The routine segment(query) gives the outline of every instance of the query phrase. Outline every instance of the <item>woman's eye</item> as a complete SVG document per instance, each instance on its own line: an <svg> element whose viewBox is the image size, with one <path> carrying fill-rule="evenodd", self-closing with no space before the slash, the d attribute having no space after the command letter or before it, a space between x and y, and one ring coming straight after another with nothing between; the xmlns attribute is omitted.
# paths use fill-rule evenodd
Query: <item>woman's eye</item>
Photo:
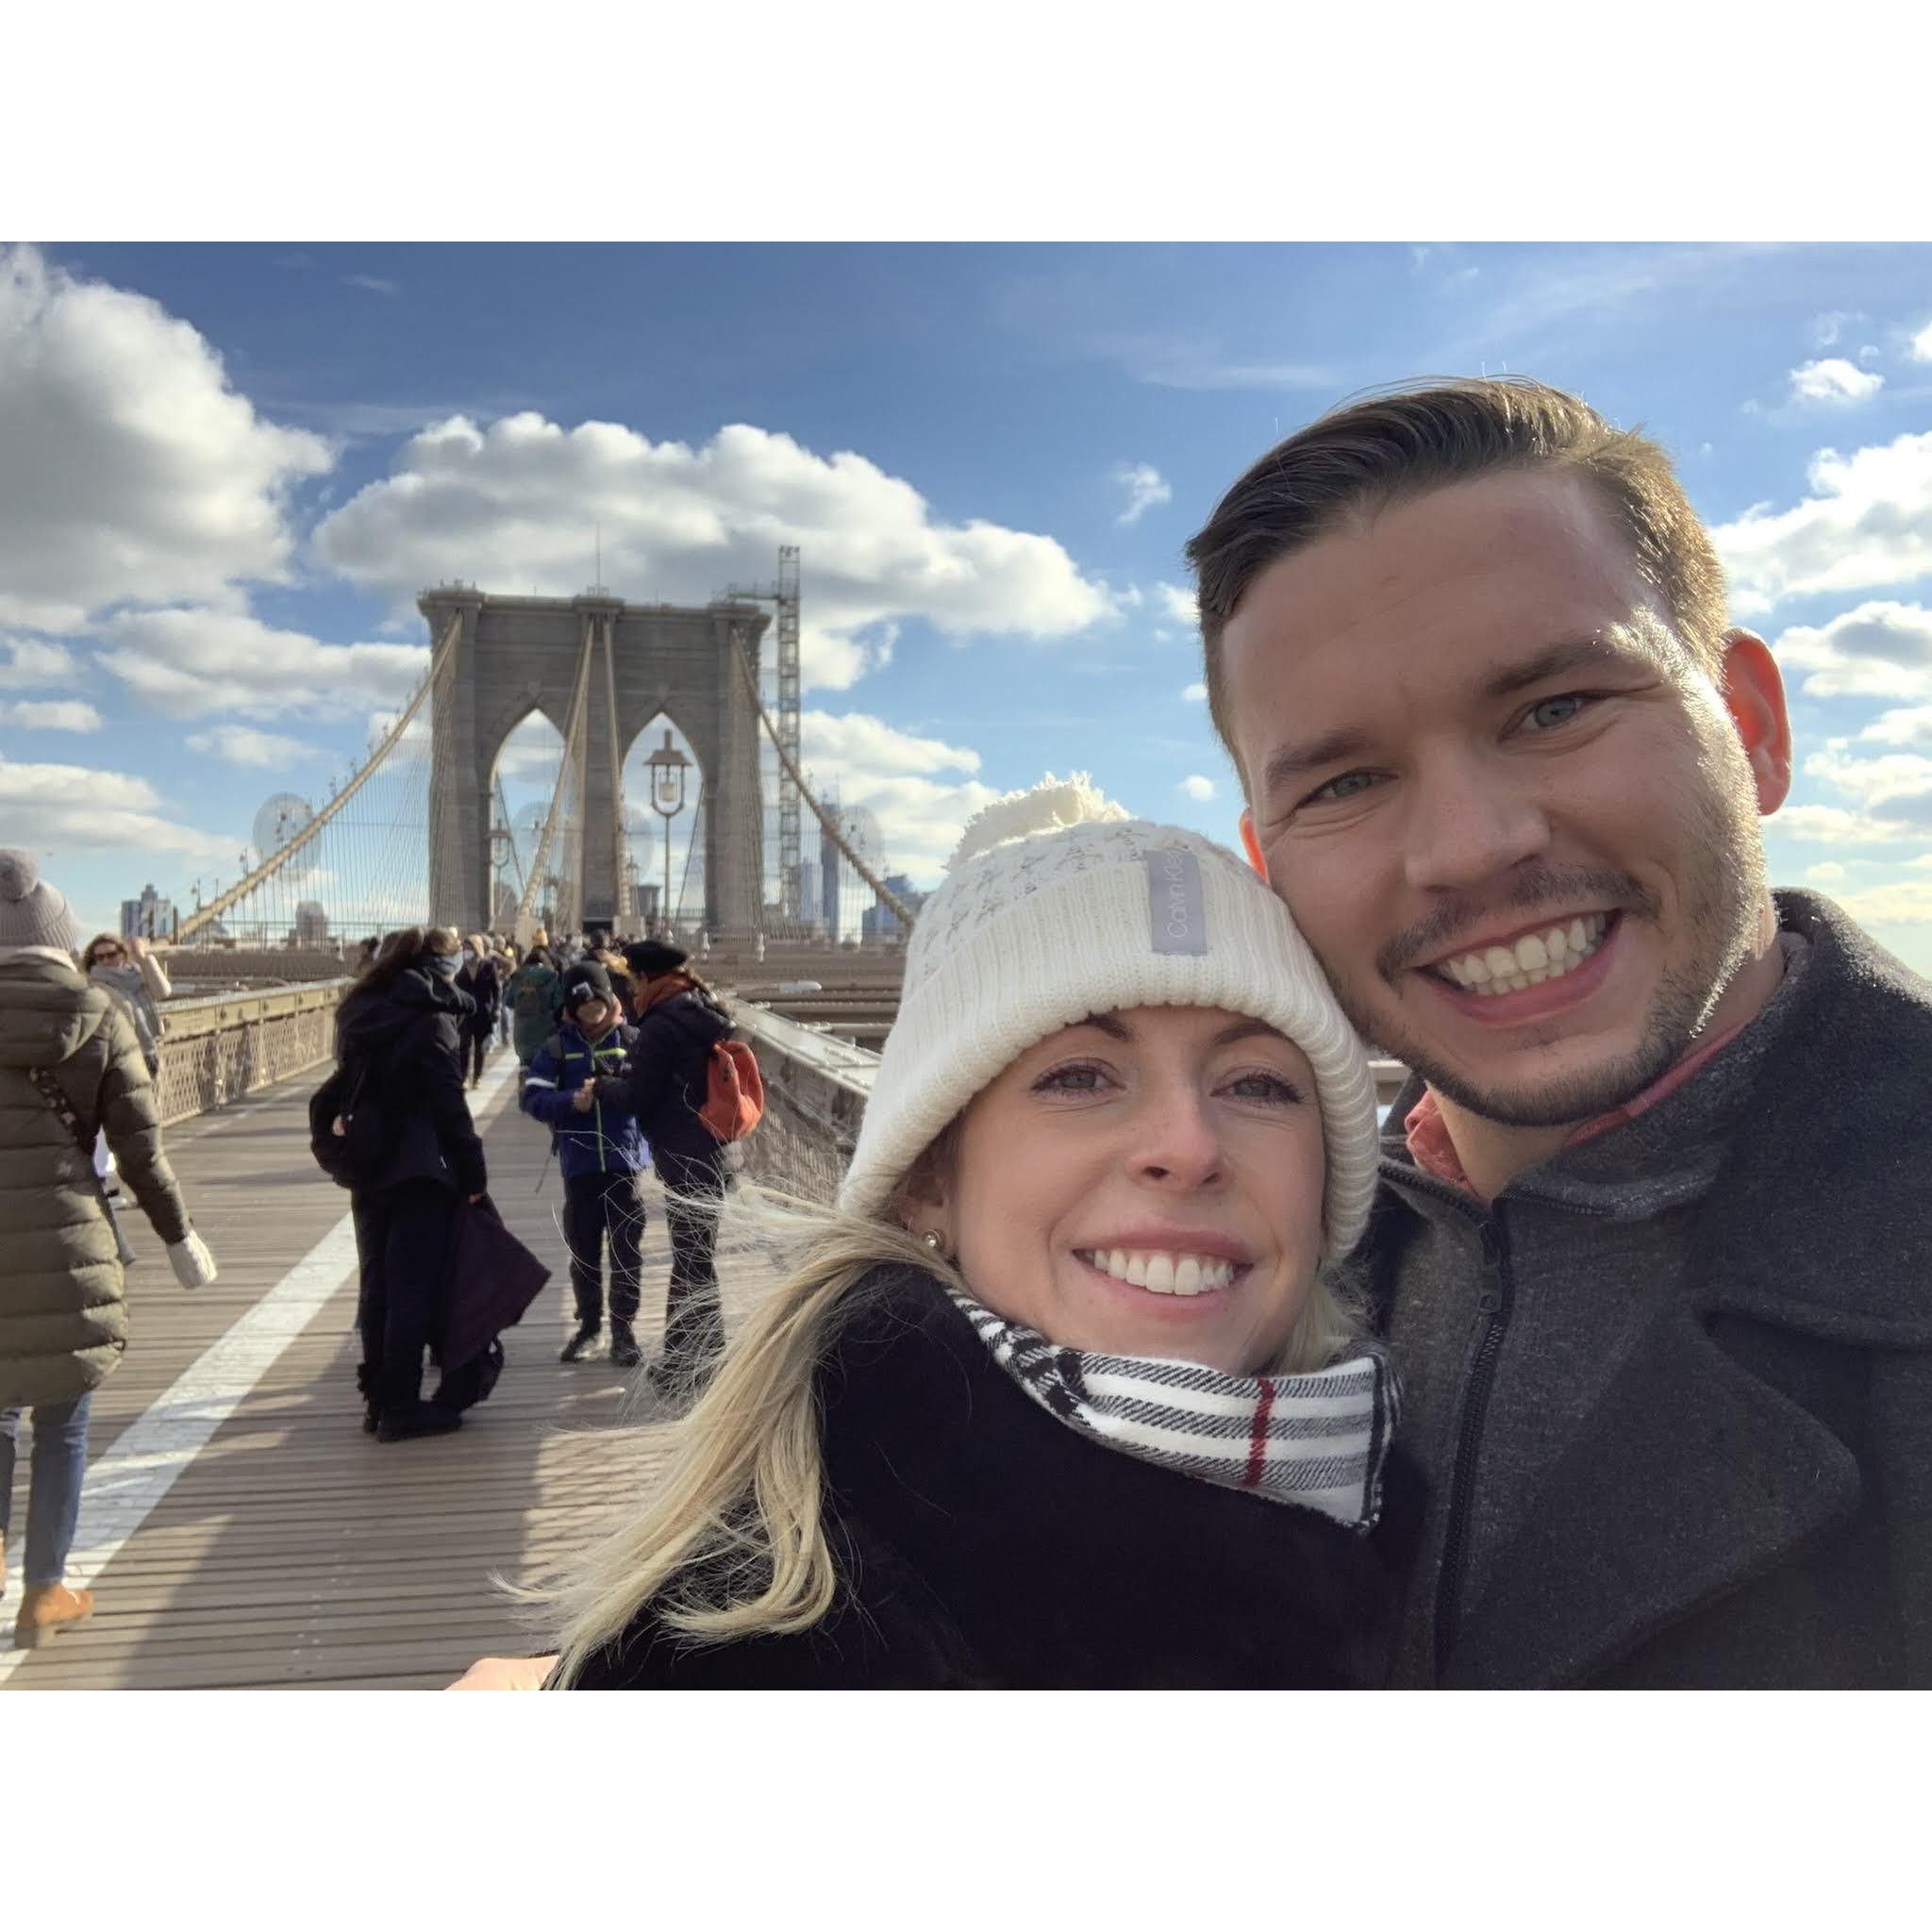
<svg viewBox="0 0 1932 1932"><path fill-rule="evenodd" d="M1565 694L1540 701L1525 714L1524 723L1537 730L1551 729L1573 721L1588 704L1589 700L1581 694Z"/></svg>
<svg viewBox="0 0 1932 1932"><path fill-rule="evenodd" d="M1097 1091L1102 1079L1101 1069L1090 1066L1074 1066L1052 1069L1035 1082L1034 1091L1090 1092Z"/></svg>
<svg viewBox="0 0 1932 1932"><path fill-rule="evenodd" d="M1283 1077L1273 1074L1254 1073L1239 1076L1229 1084L1225 1091L1235 1098L1290 1105L1299 1104L1302 1096L1298 1089Z"/></svg>

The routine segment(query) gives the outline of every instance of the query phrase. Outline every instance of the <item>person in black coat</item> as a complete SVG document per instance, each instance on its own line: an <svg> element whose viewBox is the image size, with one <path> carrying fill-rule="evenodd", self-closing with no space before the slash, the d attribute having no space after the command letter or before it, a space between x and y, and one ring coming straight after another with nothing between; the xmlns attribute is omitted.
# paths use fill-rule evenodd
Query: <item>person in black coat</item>
<svg viewBox="0 0 1932 1932"><path fill-rule="evenodd" d="M614 1101L637 1120L666 1194L666 1225L673 1252L662 1355L646 1373L651 1385L668 1398L682 1399L703 1388L724 1342L713 1255L725 1161L723 1146L698 1117L706 1100L712 1048L729 1035L732 1023L715 997L687 968L687 954L662 941L647 941L625 948L637 1010L636 1036L625 1073L597 1081L598 1097Z"/></svg>
<svg viewBox="0 0 1932 1932"><path fill-rule="evenodd" d="M474 1001L474 1010L461 1022L462 1066L467 1070L470 1087L479 1087L487 1053L494 1036L503 997L502 982L488 941L483 935L474 935L465 942L455 984Z"/></svg>
<svg viewBox="0 0 1932 1932"><path fill-rule="evenodd" d="M837 1207L809 1218L787 1281L761 1296L651 1481L625 1486L609 1534L551 1587L560 1656L475 1666L463 1687L630 1688L1368 1688L1382 1676L1403 1551L1377 1532L1400 1398L1391 1365L1333 1293L1325 1270L1360 1233L1375 1182L1374 1094L1365 1054L1284 909L1251 868L1193 833L1118 818L1081 780L1035 800L1004 800L968 836L913 932L902 998ZM1028 813L1052 830L1012 839Z"/></svg>
<svg viewBox="0 0 1932 1932"><path fill-rule="evenodd" d="M413 927L391 935L342 1005L338 1022L337 1060L345 1069L359 1061L370 1065L383 1125L385 1156L377 1177L351 1191L360 1270L358 1322L364 1353L360 1379L370 1425L383 1442L458 1427L460 1412L443 1400L421 1400L424 1352L434 1342L447 1309L458 1204L480 1201L488 1186L484 1152L464 1095L462 1026L475 1011L470 998L456 986L458 938L451 929Z"/></svg>

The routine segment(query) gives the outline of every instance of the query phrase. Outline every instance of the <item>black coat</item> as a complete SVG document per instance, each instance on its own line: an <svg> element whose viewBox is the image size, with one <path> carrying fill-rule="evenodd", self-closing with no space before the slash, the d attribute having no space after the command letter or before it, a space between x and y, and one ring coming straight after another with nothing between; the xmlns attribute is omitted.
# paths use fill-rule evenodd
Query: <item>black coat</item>
<svg viewBox="0 0 1932 1932"><path fill-rule="evenodd" d="M1378 1677L1392 1591L1378 1542L1311 1511L1209 1484L1121 1454L1058 1421L1012 1381L931 1276L883 1269L863 1289L819 1376L826 1485L825 1520L842 1587L828 1619L803 1634L694 1647L644 1614L588 1665L580 1689L1363 1688Z"/></svg>
<svg viewBox="0 0 1932 1932"><path fill-rule="evenodd" d="M412 1179L433 1179L467 1196L482 1192L487 1185L484 1154L464 1094L460 1029L475 1010L469 995L424 968L411 965L383 988L351 992L341 1008L337 1035L338 1060L356 1054L375 1063L381 1106L393 1152L367 1191L377 1191Z"/></svg>
<svg viewBox="0 0 1932 1932"><path fill-rule="evenodd" d="M492 960L469 962L457 974L455 985L474 1001L474 1011L462 1020L460 1029L464 1034L488 1037L494 1030L502 1000L502 990L497 968Z"/></svg>
<svg viewBox="0 0 1932 1932"><path fill-rule="evenodd" d="M601 1098L607 1084L615 1090L610 1096L635 1117L650 1149L653 1164L668 1187L701 1190L714 1184L723 1161L722 1145L697 1117L706 1100L712 1046L726 1038L731 1029L729 1018L708 992L696 989L680 991L644 1010L636 1024L636 1037L625 1074L598 1083Z"/></svg>
<svg viewBox="0 0 1932 1932"><path fill-rule="evenodd" d="M1932 1058L1932 990L1817 894L1779 891L1780 920L1812 947L1791 1012L1741 1111L1744 1123L1706 1196L1681 1212L1691 1292L1667 1301L1540 1486L1526 1522L1504 1547L1442 1664L1443 1686L1678 1688L1932 1686L1932 1141L1924 1092ZM1426 1295L1441 1287L1401 1272L1419 1222L1397 1179L1381 1194L1361 1261L1378 1296Z"/></svg>

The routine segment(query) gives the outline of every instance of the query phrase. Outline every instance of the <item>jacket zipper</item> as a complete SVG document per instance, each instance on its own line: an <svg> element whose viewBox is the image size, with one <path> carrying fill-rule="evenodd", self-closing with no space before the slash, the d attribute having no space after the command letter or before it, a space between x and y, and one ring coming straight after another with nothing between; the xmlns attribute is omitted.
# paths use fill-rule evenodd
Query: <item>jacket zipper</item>
<svg viewBox="0 0 1932 1932"><path fill-rule="evenodd" d="M1448 1511L1437 1588L1434 1620L1435 1671L1439 1681L1461 1617L1466 1574L1468 1532L1476 1459L1498 1356L1510 1309L1511 1287L1499 1211L1479 1225L1483 1262L1482 1288L1476 1304L1483 1327L1467 1386L1450 1486Z"/></svg>

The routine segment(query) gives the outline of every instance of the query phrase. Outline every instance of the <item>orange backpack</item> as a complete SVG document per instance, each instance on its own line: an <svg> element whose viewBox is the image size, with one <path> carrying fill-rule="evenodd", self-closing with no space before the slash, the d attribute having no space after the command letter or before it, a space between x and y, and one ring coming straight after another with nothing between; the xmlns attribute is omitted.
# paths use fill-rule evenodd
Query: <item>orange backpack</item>
<svg viewBox="0 0 1932 1932"><path fill-rule="evenodd" d="M707 1069L707 1096L697 1117L719 1142L731 1142L746 1138L759 1124L764 1108L764 1084L753 1049L739 1041L725 1040L713 1044Z"/></svg>

